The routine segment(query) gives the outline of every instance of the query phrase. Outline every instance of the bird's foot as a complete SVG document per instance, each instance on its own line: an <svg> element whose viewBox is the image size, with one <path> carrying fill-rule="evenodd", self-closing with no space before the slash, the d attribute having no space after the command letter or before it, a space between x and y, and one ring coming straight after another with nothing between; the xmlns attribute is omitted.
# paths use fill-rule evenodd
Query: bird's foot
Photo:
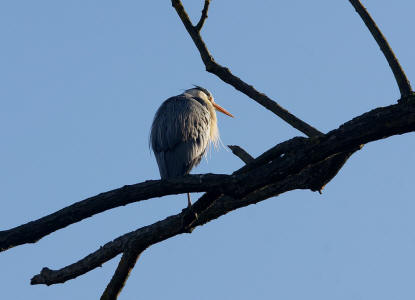
<svg viewBox="0 0 415 300"><path fill-rule="evenodd" d="M196 212L193 209L192 203L190 197L190 193L187 193L187 202L188 204L187 209L189 212L190 213L194 215L195 220L198 220L198 216Z"/></svg>
<svg viewBox="0 0 415 300"><path fill-rule="evenodd" d="M190 233L192 232L194 228L193 225L197 220L198 222L198 215L194 210L192 206L188 206L182 210L182 222L183 232Z"/></svg>
<svg viewBox="0 0 415 300"><path fill-rule="evenodd" d="M190 205L192 204L188 205L187 209L191 215L192 214L194 216L195 220L198 220L198 215L194 210L192 205Z"/></svg>

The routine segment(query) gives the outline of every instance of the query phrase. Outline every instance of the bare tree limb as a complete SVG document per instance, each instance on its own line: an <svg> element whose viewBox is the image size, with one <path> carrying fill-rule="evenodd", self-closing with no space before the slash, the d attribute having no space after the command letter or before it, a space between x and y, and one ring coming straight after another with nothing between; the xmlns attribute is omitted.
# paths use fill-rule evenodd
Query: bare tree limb
<svg viewBox="0 0 415 300"><path fill-rule="evenodd" d="M123 288L129 276L131 271L134 267L139 257L144 250L140 249L130 248L124 252L121 258L117 268L111 280L107 286L100 299L103 300L115 300Z"/></svg>
<svg viewBox="0 0 415 300"><path fill-rule="evenodd" d="M31 285L40 284L44 284L49 285L58 283L62 283L68 280L75 278L96 268L128 249L131 244L134 244L135 249L145 249L152 245L169 238L178 234L191 232L190 227L194 227L193 225L196 220L194 213L201 214L221 195L217 193L210 193L203 196L192 206L193 210L185 209L180 213L169 217L165 219L123 235L108 243L94 252L77 262L58 270L52 270L48 268L43 268L40 274L34 276L31 280Z"/></svg>
<svg viewBox="0 0 415 300"><path fill-rule="evenodd" d="M219 193L207 193L193 205L199 216L198 220L187 210L150 225L124 235L107 244L78 262L59 270L43 269L41 273L32 279L32 284L52 284L62 282L76 277L93 269L124 251L132 241L140 248L145 248L175 235L188 232L197 226L202 225L237 208L249 205L293 189L306 189L319 190L334 177L344 162L344 157L357 150L365 143L408 132L415 131L415 96L410 101L376 109L362 115L346 123L324 136L311 139L293 139L291 143L300 143L300 145L286 152L284 156L278 156L273 158L267 163L244 173L232 175L237 183L223 195Z"/></svg>
<svg viewBox="0 0 415 300"><path fill-rule="evenodd" d="M226 214L231 211L242 207L257 203L261 201L288 191L296 189L308 189L310 181L310 174L314 174L317 169L320 173L325 170L335 175L327 163L330 159L318 164L307 168L301 173L297 175L292 175L279 182L270 185L260 190L255 191L247 196L237 199L223 195L215 202L213 206L199 216L197 222L193 224L193 228L204 224ZM177 234L185 233L180 230L181 225L179 221L184 213L183 211L181 214L173 216L149 226L144 227L146 230L142 228L124 235L118 238L113 242L108 243L84 259L70 266L81 266L85 265L84 260L91 256L95 256L101 259L101 265L110 259L103 252L111 252L114 257L119 254L119 241L122 240L125 245L134 240L136 244L140 243L142 247L148 247L157 241L152 242L148 240L148 236L143 233L149 230L154 230L153 236L161 233L160 228L167 230L171 230L173 226L177 226ZM86 272L73 272L71 278L67 278L68 271L68 267L43 274L43 280L50 283L54 280L59 284L64 277L65 280L72 279ZM43 282L35 282L32 278L32 284L45 283ZM78 271L75 267L72 271ZM37 278L41 275L37 275L33 278Z"/></svg>
<svg viewBox="0 0 415 300"><path fill-rule="evenodd" d="M131 271L134 267L138 258L144 250L143 248L138 248L132 243L123 253L117 268L111 280L107 286L101 297L101 300L115 300L125 285ZM241 148L237 146L229 146L235 154L234 149L239 157L244 157L247 161L252 161L253 159L246 151ZM184 225L185 230L190 233L193 230L192 225L197 219L197 213L192 209L190 212L191 219L188 219L186 225ZM212 205L217 197L213 198L211 194L207 194L203 197L210 197ZM208 209L210 207L206 206L204 210ZM184 223L186 218L183 218ZM198 200L198 205L200 202Z"/></svg>
<svg viewBox="0 0 415 300"><path fill-rule="evenodd" d="M398 60L386 39L366 9L359 0L348 0L353 6L364 22L379 46L385 57L393 73L399 88L402 99L414 94L413 93L410 83L405 74Z"/></svg>
<svg viewBox="0 0 415 300"><path fill-rule="evenodd" d="M199 51L207 71L212 73L262 105L311 138L296 137L273 147L255 159L239 146L229 146L234 154L247 164L230 175L213 174L195 175L166 180L148 181L100 194L74 204L45 217L11 229L0 232L0 252L25 243L33 243L48 234L96 214L115 207L156 197L187 192L207 192L189 209L185 209L180 213L123 235L108 243L79 261L58 270L43 268L40 273L31 279L31 284L44 284L48 285L65 282L98 267L121 253L123 254L111 280L102 295L101 299L116 299L124 286L141 253L150 246L179 234L190 233L195 228L226 214L235 209L259 202L282 193L296 189L307 189L321 192L325 185L333 179L351 155L366 143L396 135L415 131L415 95L405 74L383 35L359 0L349 0L364 21L383 52L393 72L401 93L401 100L398 104L376 109L357 117L325 135L287 111L271 99L232 74L229 69L216 63L199 34L208 16L210 0L205 0L200 19L196 26L192 24L180 0L172 0L172 4Z"/></svg>
<svg viewBox="0 0 415 300"><path fill-rule="evenodd" d="M204 174L202 175L193 175L174 179L158 180L150 180L142 183L131 185L127 185L121 188L106 192L83 200L37 220L24 224L8 230L0 231L0 252L25 243L34 243L43 237L55 231L94 215L113 208L156 197L187 192L200 192L204 191L215 190L226 181L227 175Z"/></svg>
<svg viewBox="0 0 415 300"><path fill-rule="evenodd" d="M247 164L253 161L254 159L251 155L242 148L240 146L234 145L228 145L234 155L238 156L241 160Z"/></svg>
<svg viewBox="0 0 415 300"><path fill-rule="evenodd" d="M43 268L39 275L34 276L31 280L31 285L40 284L44 284L49 285L57 283L62 283L68 280L75 278L80 275L84 274L100 266L124 251L129 245L136 235L142 239L143 244L152 244L166 239L179 233L182 228L182 223L179 215L175 215L157 222L149 226L145 226L141 228L121 236L99 248L99 249L75 263L58 270L52 270L48 268Z"/></svg>
<svg viewBox="0 0 415 300"><path fill-rule="evenodd" d="M204 4L204 8L203 8L201 16L199 21L195 27L195 29L199 32L200 32L205 22L208 17L208 11L210 3L210 0L205 0Z"/></svg>
<svg viewBox="0 0 415 300"><path fill-rule="evenodd" d="M181 178L165 180L149 181L106 192L79 202L37 220L6 230L0 232L0 250L3 251L21 244L28 243L33 243L37 241L41 238L57 230L106 210L150 198L173 194L189 192L214 191L223 189L227 186L233 187L238 178L232 178L228 175L203 174L205 175L192 175ZM292 140L282 143L266 152L250 163L235 172L235 176L257 168L278 156L280 156L290 150L301 148L304 149L311 142L307 139L298 137ZM413 102L404 103L375 110L360 117L366 116L376 120L375 112L379 111L385 114L390 113L392 120L384 120L389 124L394 124L397 129L401 124L396 123L401 117L399 111L408 109L409 116L404 118L411 119L410 109L412 109ZM375 127L368 118L367 121L370 126L367 127ZM350 132L351 135L355 136L356 132ZM350 121L352 125L356 119ZM333 132L340 131L341 127ZM359 145L366 143L360 141ZM259 179L264 175L259 174ZM348 149L343 149L343 152Z"/></svg>
<svg viewBox="0 0 415 300"><path fill-rule="evenodd" d="M256 90L253 86L249 85L231 73L229 69L216 63L206 46L200 35L200 32L193 26L187 13L180 0L172 0L172 4L196 46L206 67L207 71L216 75L225 82L233 86L234 88L243 93L258 103L274 113L295 128L302 132L309 137L321 135L322 133L310 125L295 116L282 107L276 102L263 93Z"/></svg>

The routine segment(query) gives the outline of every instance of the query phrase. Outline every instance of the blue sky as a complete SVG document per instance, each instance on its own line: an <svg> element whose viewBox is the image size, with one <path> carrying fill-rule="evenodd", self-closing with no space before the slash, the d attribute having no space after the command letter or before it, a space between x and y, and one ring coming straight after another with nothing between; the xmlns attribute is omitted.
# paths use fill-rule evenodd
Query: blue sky
<svg viewBox="0 0 415 300"><path fill-rule="evenodd" d="M125 185L159 177L156 163L148 148L149 130L154 113L163 100L195 84L209 88L218 103L236 115L234 119L219 115L219 126L223 143L240 145L255 157L277 143L301 134L274 115L204 70L200 57L169 1L46 1L3 1L0 5L0 180L1 194L0 229L7 229L43 216L87 197ZM119 299L306 299L415 299L415 258L415 204L413 200L414 134L406 134L370 144L354 155L321 195L307 191L294 191L236 211L195 230L191 235L178 236L150 248L141 257ZM217 61L295 114L322 131L334 129L344 122L373 108L394 103L400 96L392 74L378 47L348 1L213 1L202 36ZM184 194L150 200L105 212L47 236L36 244L20 246L0 254L0 283L3 299L98 299L110 279L118 262L118 257L84 276L55 286L30 286L29 280L45 266L56 269L76 261L120 235L180 211L187 204ZM408 0L365 0L364 4L382 29L410 79L415 83L415 47L413 17L415 2ZM193 173L231 173L243 163L229 151L222 148L211 152ZM194 20L198 19L204 1L184 1Z"/></svg>

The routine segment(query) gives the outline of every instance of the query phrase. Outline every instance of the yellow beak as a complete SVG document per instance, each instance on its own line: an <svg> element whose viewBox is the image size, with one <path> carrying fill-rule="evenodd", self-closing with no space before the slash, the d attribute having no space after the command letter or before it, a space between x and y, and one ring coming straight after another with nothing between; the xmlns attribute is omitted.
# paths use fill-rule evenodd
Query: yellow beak
<svg viewBox="0 0 415 300"><path fill-rule="evenodd" d="M215 108L217 110L231 117L235 117L232 114L225 109L220 106L214 102L212 100L212 104Z"/></svg>

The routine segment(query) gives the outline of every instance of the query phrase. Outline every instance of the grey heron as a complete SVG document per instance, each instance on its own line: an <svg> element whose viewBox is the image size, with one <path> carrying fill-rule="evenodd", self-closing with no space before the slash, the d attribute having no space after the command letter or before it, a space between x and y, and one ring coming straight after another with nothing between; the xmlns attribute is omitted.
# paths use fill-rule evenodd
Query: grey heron
<svg viewBox="0 0 415 300"><path fill-rule="evenodd" d="M214 102L212 94L207 90L199 86L185 90L182 94L171 97L164 101L157 111L151 127L150 138L150 144L156 158L162 180L163 179L188 175L192 168L198 165L206 151L209 143L215 144L218 140L219 136L217 125L216 109L217 110L233 118L233 115L223 108ZM191 194L187 193L188 207L191 207L190 195Z"/></svg>

